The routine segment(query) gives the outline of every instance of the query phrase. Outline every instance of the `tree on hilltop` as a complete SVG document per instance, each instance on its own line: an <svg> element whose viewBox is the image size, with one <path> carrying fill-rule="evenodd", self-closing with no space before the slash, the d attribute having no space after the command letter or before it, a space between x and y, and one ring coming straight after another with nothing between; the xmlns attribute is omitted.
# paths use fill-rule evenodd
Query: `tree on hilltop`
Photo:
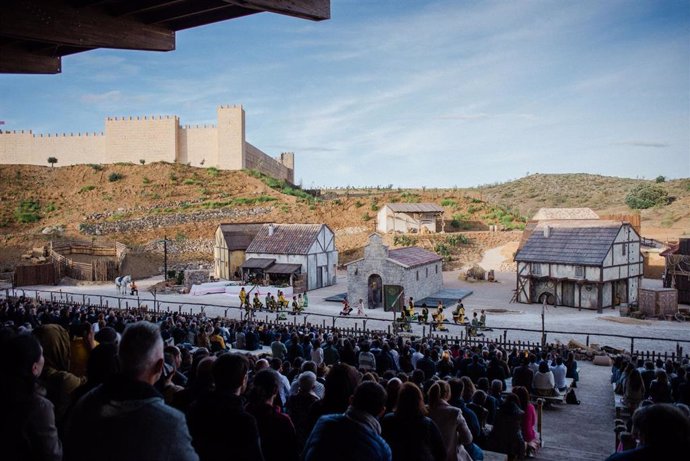
<svg viewBox="0 0 690 461"><path fill-rule="evenodd" d="M661 187L654 184L640 184L632 189L626 196L625 202L631 209L646 209L654 206L667 204L669 200L667 191Z"/></svg>
<svg viewBox="0 0 690 461"><path fill-rule="evenodd" d="M51 169L54 165L54 164L58 162L58 159L55 157L51 157L53 156L49 157L48 156L47 162L51 165Z"/></svg>

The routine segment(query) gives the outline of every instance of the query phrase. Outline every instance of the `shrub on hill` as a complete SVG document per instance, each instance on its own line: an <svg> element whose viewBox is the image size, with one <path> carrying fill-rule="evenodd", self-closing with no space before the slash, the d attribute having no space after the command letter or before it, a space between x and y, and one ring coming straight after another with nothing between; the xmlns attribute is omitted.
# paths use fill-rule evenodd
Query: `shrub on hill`
<svg viewBox="0 0 690 461"><path fill-rule="evenodd" d="M15 220L20 223L31 223L39 221L41 217L39 213L40 211L40 203L36 200L26 200L21 202L19 206L15 211Z"/></svg>
<svg viewBox="0 0 690 461"><path fill-rule="evenodd" d="M661 187L654 184L640 184L632 189L625 197L625 202L631 209L645 209L660 205L664 205L668 203L668 193Z"/></svg>

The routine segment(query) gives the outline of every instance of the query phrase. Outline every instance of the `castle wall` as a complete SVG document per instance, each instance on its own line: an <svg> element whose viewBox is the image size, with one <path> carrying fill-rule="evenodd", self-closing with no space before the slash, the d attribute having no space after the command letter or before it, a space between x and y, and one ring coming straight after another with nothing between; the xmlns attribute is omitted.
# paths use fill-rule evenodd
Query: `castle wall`
<svg viewBox="0 0 690 461"><path fill-rule="evenodd" d="M220 106L217 110L217 126L180 126L177 116L106 117L104 133L94 134L35 135L30 131L16 131L0 132L0 164L20 164L47 165L47 157L57 157L57 166L93 163L105 164L123 162L139 163L142 158L147 163L160 161L182 163L197 167L214 167L225 170L256 169L268 175L294 183L294 153L283 153L276 160L245 141L245 114L242 106Z"/></svg>
<svg viewBox="0 0 690 461"><path fill-rule="evenodd" d="M129 162L138 163L139 159L143 159L148 163L160 161L175 162L177 158L177 133L179 126L178 118L173 116L165 116L163 117L147 117L107 118L105 124L106 147L105 152L108 163Z"/></svg>
<svg viewBox="0 0 690 461"><path fill-rule="evenodd" d="M178 134L178 162L197 167L219 167L218 162L218 143L217 130L216 126L211 125L205 126L184 126L179 129Z"/></svg>
<svg viewBox="0 0 690 461"><path fill-rule="evenodd" d="M91 133L81 134L62 134L36 135L29 131L20 132L4 132L0 134L0 161L5 164L27 164L48 165L47 161L48 157L55 157L58 161L56 165L63 166L87 163L102 163L105 155L105 137L101 134Z"/></svg>
<svg viewBox="0 0 690 461"><path fill-rule="evenodd" d="M245 168L250 169L255 169L275 178L289 181L290 183L294 182L292 178L292 171L275 159L269 156L254 146L248 143L245 143L246 147L245 164Z"/></svg>

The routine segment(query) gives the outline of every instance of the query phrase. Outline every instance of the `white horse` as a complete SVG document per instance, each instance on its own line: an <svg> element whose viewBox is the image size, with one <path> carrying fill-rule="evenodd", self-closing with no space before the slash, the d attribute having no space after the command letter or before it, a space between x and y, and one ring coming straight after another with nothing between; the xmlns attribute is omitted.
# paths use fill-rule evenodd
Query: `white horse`
<svg viewBox="0 0 690 461"><path fill-rule="evenodd" d="M132 275L128 275L124 276L118 277L115 279L115 283L118 290L121 294L127 294L128 286L131 282L132 281L131 276Z"/></svg>

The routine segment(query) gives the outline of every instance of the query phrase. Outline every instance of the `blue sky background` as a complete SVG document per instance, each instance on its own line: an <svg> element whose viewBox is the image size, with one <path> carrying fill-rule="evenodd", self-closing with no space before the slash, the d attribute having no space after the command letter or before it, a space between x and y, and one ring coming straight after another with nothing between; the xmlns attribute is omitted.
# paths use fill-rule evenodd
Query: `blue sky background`
<svg viewBox="0 0 690 461"><path fill-rule="evenodd" d="M5 129L30 129L37 133L102 131L105 116L150 115L179 115L182 124L215 123L215 108L222 104L242 104L246 110L247 140L271 156L287 150L296 152L296 179L306 187L385 185L408 187L472 186L517 178L529 173L584 172L627 177L690 177L690 1L509 1L331 0L331 20L314 22L265 13L177 33L177 50L167 53L100 50L64 57L62 75L0 75L0 120L5 120Z"/></svg>

